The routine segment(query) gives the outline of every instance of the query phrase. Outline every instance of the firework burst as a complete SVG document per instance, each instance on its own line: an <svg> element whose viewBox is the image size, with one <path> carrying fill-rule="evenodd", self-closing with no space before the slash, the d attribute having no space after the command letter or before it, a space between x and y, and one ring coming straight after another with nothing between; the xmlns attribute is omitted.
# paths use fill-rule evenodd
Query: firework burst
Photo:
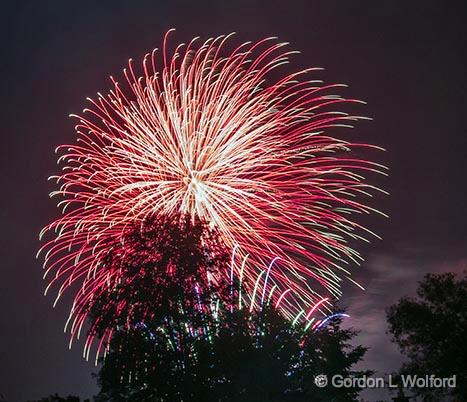
<svg viewBox="0 0 467 402"><path fill-rule="evenodd" d="M234 250L231 276L239 278L245 284L254 308L269 298L291 319L307 319L330 303L329 297L340 295L340 281L350 275L345 265L359 262L361 256L349 245L356 239L364 240L369 232L352 217L376 211L364 201L377 190L365 177L373 172L385 172L381 165L356 157L353 151L377 147L345 141L334 136L338 128L351 127L354 122L364 118L347 114L339 109L361 101L344 98L336 94L343 85L322 83L312 77L318 68L305 69L274 79L278 68L286 64L293 52L273 37L231 48L229 35L201 42L196 39L169 52L165 38L161 57L155 50L144 57L141 68L135 68L131 60L124 72L125 82L121 85L112 77L113 89L96 97L77 119L77 143L58 147L63 173L53 177L59 188L50 195L60 198L58 204L63 210L62 216L45 228L41 234L53 233L42 249L45 255L45 268L50 287L57 289L57 300L75 284L76 302L109 286L109 278L101 263L110 245L120 240L126 228L153 216L184 214L199 218L218 230L224 242Z"/></svg>

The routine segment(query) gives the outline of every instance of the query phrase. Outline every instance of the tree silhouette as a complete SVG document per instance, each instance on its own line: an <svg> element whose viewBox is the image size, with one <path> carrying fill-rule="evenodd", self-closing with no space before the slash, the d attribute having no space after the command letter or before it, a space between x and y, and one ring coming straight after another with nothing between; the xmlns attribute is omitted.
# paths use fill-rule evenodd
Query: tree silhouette
<svg viewBox="0 0 467 402"><path fill-rule="evenodd" d="M112 341L110 352L104 361L98 376L101 391L95 401L130 401L259 402L315 401L319 402L346 401L356 401L360 390L356 388L334 388L330 385L320 389L313 383L316 375L323 374L330 378L337 373L343 377L369 375L369 372L354 371L350 368L362 359L366 349L360 346L354 347L349 344L355 332L340 329L337 321L325 330L305 334L301 328L295 328L274 309L269 308L255 314L244 310L224 314L226 319L219 331L208 340L204 338L192 339L190 348L179 350L169 348L163 334L150 333L148 327L118 333ZM184 354L189 349L191 354Z"/></svg>
<svg viewBox="0 0 467 402"><path fill-rule="evenodd" d="M107 329L131 328L144 324L148 319L154 326L177 330L171 326L185 325L185 310L191 310L190 320L193 325L202 325L206 315L206 307L220 298L224 303L228 303L228 271L229 252L221 242L218 235L205 224L197 220L193 221L187 216L178 216L174 218L163 217L148 219L140 225L129 228L120 243L112 245L104 259L103 264L109 271L120 270L118 283L109 282L108 287L96 295L89 307L90 315L93 319L92 333L101 337Z"/></svg>
<svg viewBox="0 0 467 402"><path fill-rule="evenodd" d="M349 342L355 334L352 330L339 330L339 322L335 321L325 330L305 333L302 327L294 327L269 305L256 312L238 308L238 293L228 281L229 250L222 245L216 233L203 223L186 217L181 217L175 220L162 218L146 221L140 227L130 229L120 244L111 248L104 262L109 270L120 269L120 283L109 285L108 289L96 296L89 308L95 324L91 330L93 335L102 336L109 328L113 331L107 355L98 376L100 392L95 401L175 402L184 401L216 402L297 401L356 401L359 389L318 387L314 383L314 376L319 374L351 376L364 374L350 370L352 365L361 360L366 350L362 347L352 347Z"/></svg>
<svg viewBox="0 0 467 402"><path fill-rule="evenodd" d="M444 378L456 375L456 388L417 388L413 390L415 394L423 397L423 401L439 401L449 397L459 400L467 400L467 350L465 343L467 336L467 311L466 307L467 293L467 278L465 274L460 280L453 273L445 274L429 274L421 281L417 290L417 299L405 297L387 310L387 317L390 331L394 341L409 360L401 366L400 374L408 374L422 376L433 374L438 377Z"/></svg>

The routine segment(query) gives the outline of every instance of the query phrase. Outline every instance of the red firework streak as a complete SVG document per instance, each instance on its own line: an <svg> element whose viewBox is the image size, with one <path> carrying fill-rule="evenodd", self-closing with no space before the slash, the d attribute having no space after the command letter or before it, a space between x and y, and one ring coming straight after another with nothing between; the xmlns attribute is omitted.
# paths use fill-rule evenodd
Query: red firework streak
<svg viewBox="0 0 467 402"><path fill-rule="evenodd" d="M180 45L172 52L168 51L165 36L161 57L156 57L157 50L145 55L141 69L135 69L131 60L124 74L126 83L122 86L112 78L113 90L97 96L76 120L77 143L58 147L63 171L55 179L59 188L50 195L59 197L63 215L43 229L41 235L52 233L42 248L49 288L57 288L57 300L69 289L76 293L68 324L73 338L78 335L86 318L84 304L117 279L98 264L109 245L120 238L125 228L152 216L186 213L200 218L217 228L226 244L233 249L232 272L246 286L249 308L259 308L266 299L278 306L288 318L309 323L316 314L327 314L332 296L340 297L340 282L351 274L343 267L361 260L360 254L348 244L371 233L354 220L353 216L375 212L365 201L378 190L365 179L372 172L384 173L385 168L377 163L355 157L355 150L378 147L344 141L329 134L364 118L338 111L341 107L362 101L343 98L335 93L345 85L324 83L309 78L319 68L310 68L272 79L271 72L288 63L289 56L297 52L284 50L287 44L270 38L227 50L231 34L202 42L195 38L187 45Z"/></svg>

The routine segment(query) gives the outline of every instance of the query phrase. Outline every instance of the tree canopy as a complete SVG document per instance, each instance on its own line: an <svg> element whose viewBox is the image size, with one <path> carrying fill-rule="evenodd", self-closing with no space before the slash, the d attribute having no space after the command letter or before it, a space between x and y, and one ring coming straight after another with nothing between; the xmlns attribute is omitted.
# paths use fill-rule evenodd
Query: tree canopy
<svg viewBox="0 0 467 402"><path fill-rule="evenodd" d="M228 268L228 251L219 241L216 233L201 223L182 218L175 224L169 220L148 221L145 226L130 231L120 247L110 249L106 264L123 270L122 281L98 296L91 307L92 314L99 319L99 326L92 328L99 335L107 328L113 328L114 332L98 378L101 390L95 401L139 401L249 402L264 401L356 401L359 389L318 388L314 383L314 376L320 374L362 375L351 370L352 365L362 359L366 348L350 346L354 331L340 329L338 320L318 332L305 332L303 328L294 326L270 305L258 311L238 308L236 290L226 281Z"/></svg>
<svg viewBox="0 0 467 402"><path fill-rule="evenodd" d="M407 374L423 376L432 374L443 379L456 375L457 388L418 388L413 390L415 394L423 397L425 401L438 401L450 396L462 400L467 400L467 351L465 344L467 337L467 277L465 273L462 278L458 278L452 273L444 274L428 274L419 284L416 298L405 297L387 310L389 329L394 341L408 360L401 368L400 374Z"/></svg>
<svg viewBox="0 0 467 402"><path fill-rule="evenodd" d="M112 340L110 351L104 361L98 376L101 391L96 401L100 402L141 401L259 402L306 401L357 401L359 389L325 387L319 389L314 383L315 375L324 374L330 377L339 373L342 377L359 376L370 373L351 370L352 366L361 360L366 350L362 346L354 347L349 344L355 333L350 330L341 330L337 321L326 329L315 332L304 333L303 329L294 327L274 309L265 309L257 314L242 310L225 314L226 320L211 338L186 339L190 347L171 348L163 332L152 330L151 325L117 333Z"/></svg>

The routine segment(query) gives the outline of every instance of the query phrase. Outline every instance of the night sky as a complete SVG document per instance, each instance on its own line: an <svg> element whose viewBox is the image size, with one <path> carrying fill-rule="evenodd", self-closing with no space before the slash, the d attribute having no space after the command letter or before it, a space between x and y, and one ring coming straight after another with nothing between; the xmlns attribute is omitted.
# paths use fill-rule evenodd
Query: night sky
<svg viewBox="0 0 467 402"><path fill-rule="evenodd" d="M454 2L430 1L185 1L23 1L2 3L2 43L1 172L0 245L2 273L0 283L0 391L9 402L21 402L55 393L91 396L97 389L90 373L97 370L81 358L81 344L69 351L63 327L69 306L66 300L54 310L52 296L44 298L41 263L35 260L39 230L59 213L48 195L53 186L46 178L57 172L54 150L57 145L74 141L73 121L67 115L83 110L85 98L110 87L109 74L118 76L130 56L138 60L147 51L159 46L163 35L171 26L178 30L171 38L176 42L186 41L197 35L205 38L235 31L238 41L253 40L275 35L303 53L294 58L294 67L318 66L326 68L316 76L328 82L348 83L345 94L369 102L358 111L375 120L358 124L352 138L381 145L388 151L373 156L390 167L390 177L379 182L392 195L376 199L377 206L389 214L389 219L373 218L370 226L384 238L363 249L367 262L354 270L355 277L368 288L366 292L348 288L343 301L352 316L348 322L361 332L358 340L371 348L364 366L384 373L398 368L400 356L386 334L384 309L404 294L412 294L419 279L427 272L462 271L467 268L466 194L467 154L467 62L467 28L465 11Z"/></svg>

